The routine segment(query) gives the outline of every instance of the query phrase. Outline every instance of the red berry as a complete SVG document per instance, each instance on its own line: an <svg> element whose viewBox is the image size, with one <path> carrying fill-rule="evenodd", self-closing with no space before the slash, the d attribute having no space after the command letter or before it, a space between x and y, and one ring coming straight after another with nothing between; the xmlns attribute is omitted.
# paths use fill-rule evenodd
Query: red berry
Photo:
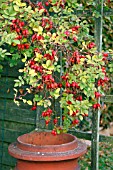
<svg viewBox="0 0 113 170"><path fill-rule="evenodd" d="M30 45L31 44L24 44L25 49L29 49Z"/></svg>
<svg viewBox="0 0 113 170"><path fill-rule="evenodd" d="M21 51L21 44L19 44L17 46L19 51L20 49Z"/></svg>
<svg viewBox="0 0 113 170"><path fill-rule="evenodd" d="M24 22L20 22L19 25L21 27L22 27L26 24Z"/></svg>
<svg viewBox="0 0 113 170"><path fill-rule="evenodd" d="M93 108L96 109L97 107L96 103L95 105L94 103Z"/></svg>
<svg viewBox="0 0 113 170"><path fill-rule="evenodd" d="M101 97L101 94L99 92L95 92L95 98L99 99L97 98Z"/></svg>
<svg viewBox="0 0 113 170"><path fill-rule="evenodd" d="M86 46L90 49L96 46L94 42L91 42Z"/></svg>
<svg viewBox="0 0 113 170"><path fill-rule="evenodd" d="M57 135L57 132L54 130L52 130L51 134L55 136Z"/></svg>
<svg viewBox="0 0 113 170"><path fill-rule="evenodd" d="M50 120L45 120L45 124L48 125L50 122Z"/></svg>
<svg viewBox="0 0 113 170"><path fill-rule="evenodd" d="M26 28L25 30L22 30L22 34L26 37L28 34L29 36L29 32Z"/></svg>
<svg viewBox="0 0 113 170"><path fill-rule="evenodd" d="M22 35L20 35L16 37L16 39L21 40L22 39Z"/></svg>
<svg viewBox="0 0 113 170"><path fill-rule="evenodd" d="M66 82L66 87L69 88L70 87L70 83L68 82Z"/></svg>
<svg viewBox="0 0 113 170"><path fill-rule="evenodd" d="M73 103L71 101L67 101L68 106L69 105Z"/></svg>
<svg viewBox="0 0 113 170"><path fill-rule="evenodd" d="M105 57L108 57L108 53L103 53L104 58Z"/></svg>
<svg viewBox="0 0 113 170"><path fill-rule="evenodd" d="M49 6L49 2L47 0L45 3L46 6Z"/></svg>
<svg viewBox="0 0 113 170"><path fill-rule="evenodd" d="M48 111L51 115L53 111L49 108L47 111L47 113Z"/></svg>
<svg viewBox="0 0 113 170"><path fill-rule="evenodd" d="M30 60L30 66L33 65L35 65L36 62L34 60Z"/></svg>
<svg viewBox="0 0 113 170"><path fill-rule="evenodd" d="M62 86L62 84L60 83L58 83L58 87L61 88Z"/></svg>
<svg viewBox="0 0 113 170"><path fill-rule="evenodd" d="M34 106L30 109L33 111L37 109L37 106Z"/></svg>
<svg viewBox="0 0 113 170"><path fill-rule="evenodd" d="M67 35L65 36L69 36L70 34L70 33L68 30L63 33Z"/></svg>
<svg viewBox="0 0 113 170"><path fill-rule="evenodd" d="M56 117L53 121L54 124L57 124L58 120Z"/></svg>
<svg viewBox="0 0 113 170"><path fill-rule="evenodd" d="M16 28L15 30L18 34L20 32L20 28Z"/></svg>
<svg viewBox="0 0 113 170"><path fill-rule="evenodd" d="M77 38L75 37L73 38L74 42L77 42Z"/></svg>
<svg viewBox="0 0 113 170"><path fill-rule="evenodd" d="M72 121L72 124L75 125L79 123L79 121L80 120L76 119Z"/></svg>

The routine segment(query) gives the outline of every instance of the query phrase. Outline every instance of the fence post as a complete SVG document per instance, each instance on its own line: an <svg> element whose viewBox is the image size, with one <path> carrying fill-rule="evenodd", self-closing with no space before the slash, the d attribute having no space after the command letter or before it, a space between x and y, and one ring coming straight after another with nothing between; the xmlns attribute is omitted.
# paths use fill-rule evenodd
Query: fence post
<svg viewBox="0 0 113 170"><path fill-rule="evenodd" d="M92 142L91 146L92 144L91 149L91 170L98 170L99 168L99 131L100 115L100 110L96 111L98 112L94 111L93 110L92 123ZM97 47L98 52L101 52L102 48L102 28L103 12L103 0L96 0L97 7L100 3L100 12L101 16L99 18L95 18L95 39ZM99 98L98 103L100 103L100 99Z"/></svg>

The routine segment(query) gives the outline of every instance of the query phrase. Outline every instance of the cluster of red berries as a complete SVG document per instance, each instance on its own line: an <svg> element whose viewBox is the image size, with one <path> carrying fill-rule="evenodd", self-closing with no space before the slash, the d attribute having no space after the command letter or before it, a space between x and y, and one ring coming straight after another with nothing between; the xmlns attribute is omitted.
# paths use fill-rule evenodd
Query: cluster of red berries
<svg viewBox="0 0 113 170"><path fill-rule="evenodd" d="M44 68L40 65L38 65L37 66L36 61L32 60L31 59L29 63L30 67L31 68L35 70L35 72L40 72L42 75L43 69Z"/></svg>
<svg viewBox="0 0 113 170"><path fill-rule="evenodd" d="M107 54L109 53L103 53L103 57L102 60L105 61L106 61L109 55Z"/></svg>
<svg viewBox="0 0 113 170"><path fill-rule="evenodd" d="M56 125L58 123L58 119L56 117L53 121L54 124Z"/></svg>
<svg viewBox="0 0 113 170"><path fill-rule="evenodd" d="M99 109L101 105L98 103L94 104L93 105L94 110L95 109Z"/></svg>
<svg viewBox="0 0 113 170"><path fill-rule="evenodd" d="M97 99L102 96L99 92L95 92L95 98Z"/></svg>
<svg viewBox="0 0 113 170"><path fill-rule="evenodd" d="M22 21L18 19L13 19L15 20L12 20L11 30L13 31L17 31L16 32L18 36L15 38L18 40L22 40L22 38L26 38L29 34L29 31L26 29L24 29L25 23ZM25 43L27 44L18 44L17 46L19 51L20 50L29 49L30 45L31 44Z"/></svg>
<svg viewBox="0 0 113 170"><path fill-rule="evenodd" d="M53 112L49 107L46 111L42 112L42 117L44 117L49 116L49 118L52 114Z"/></svg>
<svg viewBox="0 0 113 170"><path fill-rule="evenodd" d="M77 97L76 96L76 100L80 101L84 100L83 99L81 95Z"/></svg>
<svg viewBox="0 0 113 170"><path fill-rule="evenodd" d="M103 85L109 81L109 78L105 76L104 79L99 79L97 83L98 86L105 86Z"/></svg>
<svg viewBox="0 0 113 170"><path fill-rule="evenodd" d="M51 133L52 135L56 136L57 135L57 131L56 130L52 130Z"/></svg>
<svg viewBox="0 0 113 170"><path fill-rule="evenodd" d="M79 113L79 110L77 110L72 113L72 117L74 117L78 114L76 113ZM70 113L69 114L70 116Z"/></svg>
<svg viewBox="0 0 113 170"><path fill-rule="evenodd" d="M17 46L19 51L20 50L29 49L30 45L31 44L25 43L27 44L18 44Z"/></svg>
<svg viewBox="0 0 113 170"><path fill-rule="evenodd" d="M73 81L74 82L70 83L67 81L66 80L69 79L64 76L63 77L63 81L64 79L66 81L65 86L66 87L65 92L65 93L77 95L75 94L78 92L74 91L80 88L80 87L78 83Z"/></svg>
<svg viewBox="0 0 113 170"><path fill-rule="evenodd" d="M45 123L47 127L50 122L50 116L51 116L53 112L49 107L46 111L42 112L42 117L46 118L47 116L47 119L45 119Z"/></svg>
<svg viewBox="0 0 113 170"><path fill-rule="evenodd" d="M51 74L47 74L49 75L43 75L42 77L44 84L46 84L47 89L54 89L58 88L58 84L56 83L54 78L53 78Z"/></svg>
<svg viewBox="0 0 113 170"><path fill-rule="evenodd" d="M44 58L46 58L48 60L54 60L56 53L56 51L54 50L52 50L52 54L46 53L48 54L44 54Z"/></svg>
<svg viewBox="0 0 113 170"><path fill-rule="evenodd" d="M81 57L82 58L86 58L84 57L86 56L80 55L78 51L75 51L70 59L71 64L76 64L74 63L79 64L80 62Z"/></svg>
<svg viewBox="0 0 113 170"><path fill-rule="evenodd" d="M102 67L102 71L105 75L106 73L106 68L104 67Z"/></svg>
<svg viewBox="0 0 113 170"><path fill-rule="evenodd" d="M56 128L52 130L51 134L55 136L58 134L62 133L63 131L62 127L56 127Z"/></svg>
<svg viewBox="0 0 113 170"><path fill-rule="evenodd" d="M58 5L63 8L65 7L66 0L59 0L61 1L57 1L54 5L53 3L53 6L57 6ZM53 0L49 0L45 2L46 7L47 6L51 5L52 1Z"/></svg>
<svg viewBox="0 0 113 170"><path fill-rule="evenodd" d="M63 33L68 37L70 36L70 31L67 30ZM74 36L73 39L74 42L77 42L77 37Z"/></svg>
<svg viewBox="0 0 113 170"><path fill-rule="evenodd" d="M71 28L73 32L78 32L78 31L80 27L81 26L78 25L74 26Z"/></svg>
<svg viewBox="0 0 113 170"><path fill-rule="evenodd" d="M75 98L77 99L74 100L82 101L83 99L81 95ZM72 103L69 99L67 102L68 105L71 105Z"/></svg>
<svg viewBox="0 0 113 170"><path fill-rule="evenodd" d="M43 2L39 2L38 1L37 6L39 10L39 11L43 9L45 13L48 13L47 9L45 8L44 7L42 3Z"/></svg>
<svg viewBox="0 0 113 170"><path fill-rule="evenodd" d="M50 118L53 113L53 111L49 108L46 111L42 112L42 117L44 117L45 118L45 124L46 124L46 127L50 123ZM53 122L55 126L58 123L58 119L57 118L53 119ZM48 118L46 119L46 118Z"/></svg>
<svg viewBox="0 0 113 170"><path fill-rule="evenodd" d="M48 31L52 29L53 27L53 22L47 18L42 18L42 27L46 29Z"/></svg>
<svg viewBox="0 0 113 170"><path fill-rule="evenodd" d="M65 85L66 85L66 88L70 88L70 87L79 89L80 87L77 82L74 82L74 81L71 83L70 83L67 81Z"/></svg>
<svg viewBox="0 0 113 170"><path fill-rule="evenodd" d="M44 88L43 84L41 84L37 86L36 89L37 90L39 90L40 91L44 89Z"/></svg>
<svg viewBox="0 0 113 170"><path fill-rule="evenodd" d="M69 77L68 73L64 74L66 75L61 76L62 80L67 81Z"/></svg>
<svg viewBox="0 0 113 170"><path fill-rule="evenodd" d="M43 40L45 38L41 35L39 35L35 33L36 34L32 35L32 42L37 41Z"/></svg>

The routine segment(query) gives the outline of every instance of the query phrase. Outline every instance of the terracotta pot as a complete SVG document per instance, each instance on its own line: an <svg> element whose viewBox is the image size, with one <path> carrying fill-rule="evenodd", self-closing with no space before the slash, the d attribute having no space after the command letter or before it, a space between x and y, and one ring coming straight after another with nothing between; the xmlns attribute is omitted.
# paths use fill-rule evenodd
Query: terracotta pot
<svg viewBox="0 0 113 170"><path fill-rule="evenodd" d="M8 150L10 155L17 159L17 164L15 168L15 170L79 170L80 168L78 164L78 158L86 152L86 144L81 143L83 142L78 141L76 137L70 134L62 134L55 136L54 136L49 132L30 132L32 133L25 134L17 138L17 142L10 145L9 146Z"/></svg>

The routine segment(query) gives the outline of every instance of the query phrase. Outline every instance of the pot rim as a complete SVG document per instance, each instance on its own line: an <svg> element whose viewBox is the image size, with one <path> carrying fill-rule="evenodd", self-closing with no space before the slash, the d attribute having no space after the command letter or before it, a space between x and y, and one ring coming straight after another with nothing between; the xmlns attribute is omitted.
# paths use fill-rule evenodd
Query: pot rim
<svg viewBox="0 0 113 170"><path fill-rule="evenodd" d="M61 152L61 151L65 152L71 150L72 150L78 147L77 138L74 136L70 134L64 133L66 134L57 135L59 136L52 136L51 132L39 132L33 131L33 132L22 135L17 138L17 145L20 149L28 151L37 152L35 151L40 152ZM23 142L22 139L28 135L32 135L31 134L33 135L38 134L38 135L42 133L43 134L47 134L51 135L52 138L55 138L56 137L56 140L58 140L60 136L69 137L71 137L71 141L69 142L64 143L60 144L43 145L39 145L28 143Z"/></svg>

